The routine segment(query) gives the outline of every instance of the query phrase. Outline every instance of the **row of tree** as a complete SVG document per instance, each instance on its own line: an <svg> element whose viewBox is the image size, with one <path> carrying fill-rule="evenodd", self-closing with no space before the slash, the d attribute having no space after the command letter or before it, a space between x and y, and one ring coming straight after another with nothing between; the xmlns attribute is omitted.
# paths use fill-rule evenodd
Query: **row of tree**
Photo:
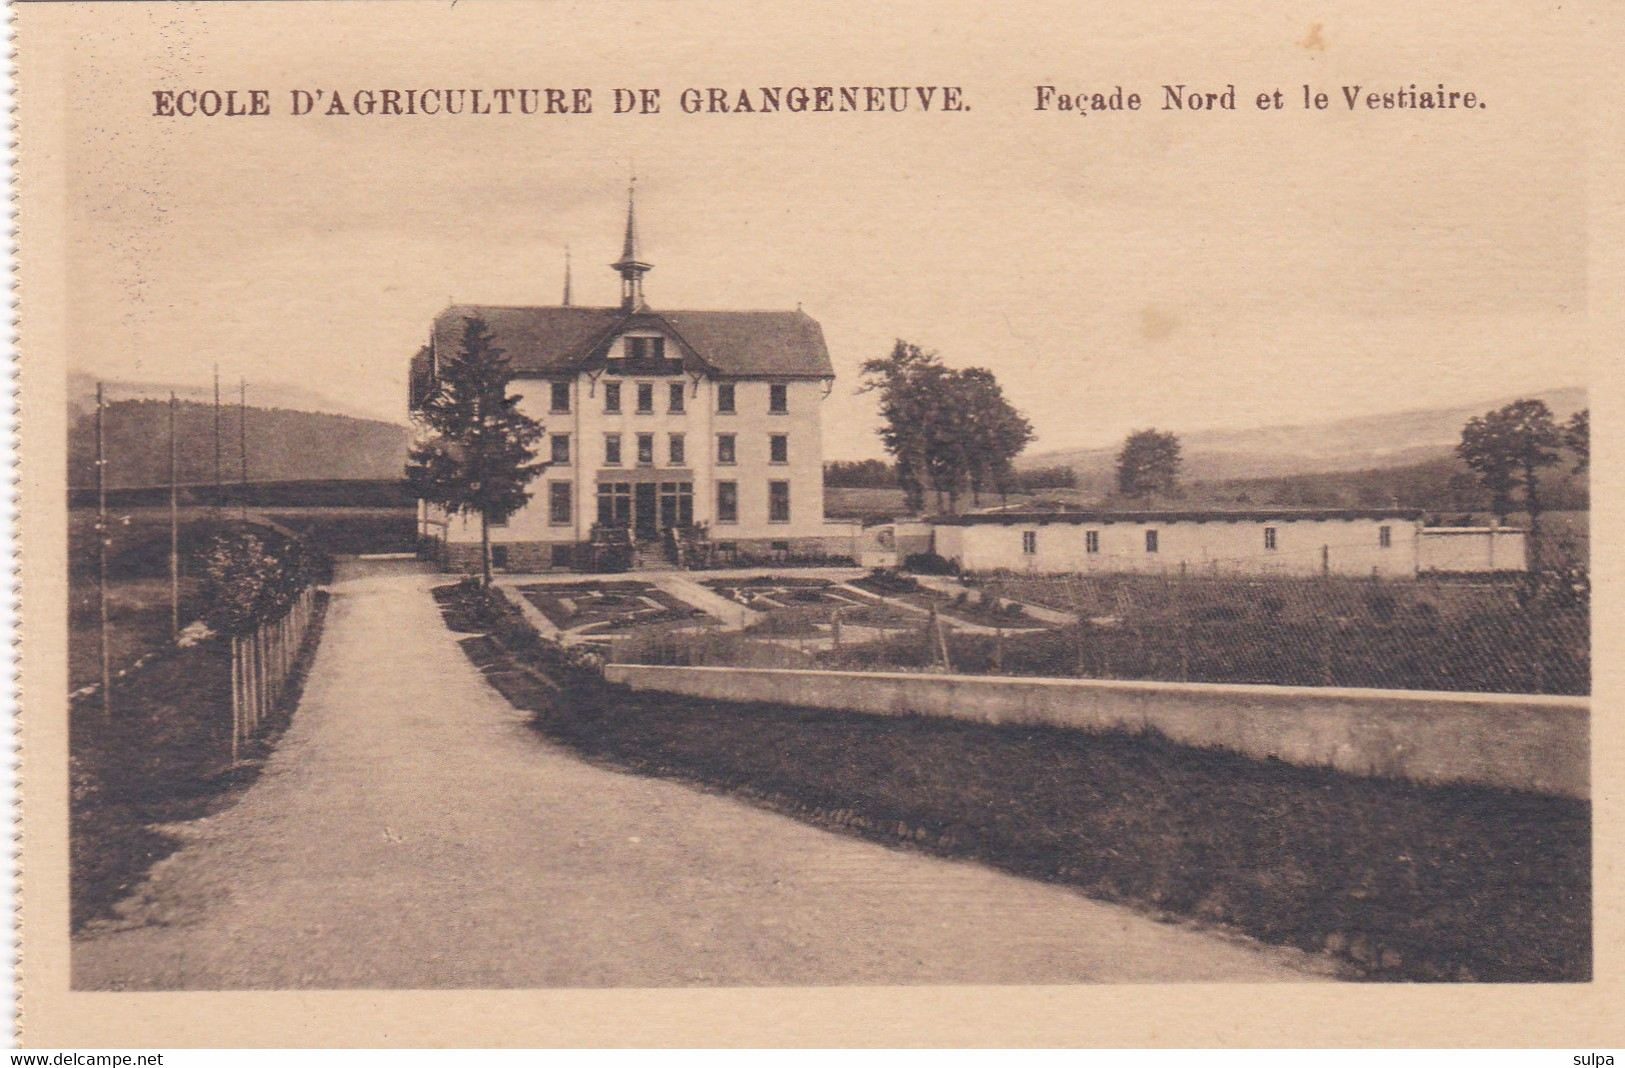
<svg viewBox="0 0 1625 1068"><path fill-rule="evenodd" d="M1547 404L1539 399L1523 399L1470 419L1464 427L1456 452L1490 495L1492 511L1503 524L1513 512L1527 513L1531 542L1540 539L1540 518L1546 508L1541 489L1543 471L1562 462L1562 450L1569 451L1572 473L1579 474L1589 470L1589 409L1578 410L1564 424L1557 421Z"/></svg>
<svg viewBox="0 0 1625 1068"><path fill-rule="evenodd" d="M825 464L825 486L835 488L877 488L894 489L900 486L896 465L876 458L856 461L831 461ZM1076 488L1078 482L1075 470L1067 464L1033 467L1016 470L1008 476L1010 492L1033 492L1045 490Z"/></svg>
<svg viewBox="0 0 1625 1068"><path fill-rule="evenodd" d="M938 510L957 511L961 497L967 492L978 505L983 491L1006 495L1013 487L1013 462L1035 435L1029 421L1007 401L993 373L983 368L949 369L935 354L898 339L890 355L866 361L861 392L876 392L883 422L879 432L883 445L895 461L896 477L913 509L923 509L927 492L935 493Z"/></svg>

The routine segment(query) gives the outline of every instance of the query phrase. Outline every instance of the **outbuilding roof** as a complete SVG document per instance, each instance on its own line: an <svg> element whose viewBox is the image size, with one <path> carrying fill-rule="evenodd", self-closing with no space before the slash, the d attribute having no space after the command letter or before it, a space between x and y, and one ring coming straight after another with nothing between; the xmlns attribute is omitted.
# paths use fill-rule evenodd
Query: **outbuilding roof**
<svg viewBox="0 0 1625 1068"><path fill-rule="evenodd" d="M820 324L801 311L627 311L620 308L564 306L513 306L453 304L436 316L432 333L437 353L454 354L460 345L465 318L476 316L487 322L499 346L507 352L516 375L544 376L575 371L632 316L662 320L720 375L813 378L833 377L834 373Z"/></svg>
<svg viewBox="0 0 1625 1068"><path fill-rule="evenodd" d="M1064 523L1073 525L1124 523L1315 521L1391 519L1417 521L1423 517L1423 510L1399 508L1373 509L1311 509L1280 508L1276 509L1210 510L1203 509L1123 511L1106 509L1054 511L1005 511L931 516L926 520L933 524L951 526Z"/></svg>

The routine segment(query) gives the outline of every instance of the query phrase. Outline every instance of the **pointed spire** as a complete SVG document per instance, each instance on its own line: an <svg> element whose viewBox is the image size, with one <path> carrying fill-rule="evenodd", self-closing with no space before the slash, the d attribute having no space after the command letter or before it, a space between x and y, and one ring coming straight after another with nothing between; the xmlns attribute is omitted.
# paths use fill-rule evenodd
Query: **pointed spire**
<svg viewBox="0 0 1625 1068"><path fill-rule="evenodd" d="M629 184L627 218L621 259L611 265L622 277L622 307L628 311L646 307L643 292L643 275L654 266L642 259L639 252L635 218L635 174Z"/></svg>
<svg viewBox="0 0 1625 1068"><path fill-rule="evenodd" d="M570 247L567 242L565 250L565 263L562 304L566 307L570 307L572 302L571 283L571 256Z"/></svg>

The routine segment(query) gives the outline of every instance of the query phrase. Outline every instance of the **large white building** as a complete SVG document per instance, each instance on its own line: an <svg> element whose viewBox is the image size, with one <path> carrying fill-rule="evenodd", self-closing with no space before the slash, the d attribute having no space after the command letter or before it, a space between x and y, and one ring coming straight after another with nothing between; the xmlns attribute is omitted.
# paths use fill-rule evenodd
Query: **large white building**
<svg viewBox="0 0 1625 1068"><path fill-rule="evenodd" d="M724 561L736 554L768 559L786 554L851 554L854 529L824 520L821 406L833 387L834 372L820 325L801 311L657 311L644 300L644 277L653 267L640 253L634 205L630 197L622 255L612 266L622 281L618 307L582 307L566 302L556 306L451 305L435 318L428 352L413 361L410 399L414 410L431 391L440 362L456 355L467 318L483 319L509 357L522 410L546 426L541 459L549 463L533 484L530 504L491 533L495 566L518 570L590 566L589 544L628 531L647 559L681 530L711 541ZM438 543L442 560L457 567L477 563L480 535L477 516L449 517L433 506L420 502L420 531Z"/></svg>

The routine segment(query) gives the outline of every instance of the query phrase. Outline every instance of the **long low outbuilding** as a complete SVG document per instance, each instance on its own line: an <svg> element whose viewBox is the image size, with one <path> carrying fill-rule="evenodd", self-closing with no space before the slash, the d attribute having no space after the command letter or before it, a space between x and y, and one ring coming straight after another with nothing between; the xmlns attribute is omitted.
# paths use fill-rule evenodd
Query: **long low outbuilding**
<svg viewBox="0 0 1625 1068"><path fill-rule="evenodd" d="M1186 571L1405 578L1428 572L1521 571L1527 569L1524 531L1508 528L1428 528L1419 509L1331 509L995 511L927 518L931 550L967 571L1021 571L1041 573ZM899 545L908 539L900 526Z"/></svg>

